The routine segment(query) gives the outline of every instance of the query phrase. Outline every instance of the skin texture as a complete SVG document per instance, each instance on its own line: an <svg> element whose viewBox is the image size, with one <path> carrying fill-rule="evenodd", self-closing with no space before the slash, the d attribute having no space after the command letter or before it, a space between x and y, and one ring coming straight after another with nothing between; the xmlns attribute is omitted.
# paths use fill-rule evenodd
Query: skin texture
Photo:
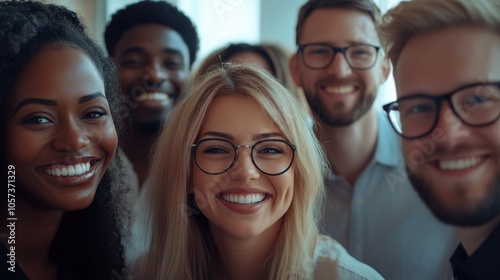
<svg viewBox="0 0 500 280"><path fill-rule="evenodd" d="M324 124L331 126L344 126L349 125L361 118L371 107L375 98L377 87L386 80L389 70L389 66L386 60L378 57L376 64L372 68L365 70L359 70L351 69L344 57L341 53L337 53L329 67L322 69L310 69L305 66L300 53L292 57L291 66L292 74L297 85L303 88L308 102L316 118ZM317 43L324 43L338 47L344 47L360 43L370 44L376 46L380 46L380 42L376 33L374 23L368 15L355 10L345 9L319 9L312 12L304 24L300 44Z"/></svg>
<svg viewBox="0 0 500 280"><path fill-rule="evenodd" d="M271 176L263 174L253 165L250 154L250 149L240 147L237 160L231 169L220 175L210 175L203 173L193 162L193 184L196 201L203 214L210 220L211 230L215 238L244 239L262 240L269 239L274 240L281 225L281 219L289 207L293 196L294 176L294 170L293 166L284 174L277 176ZM247 97L223 95L215 98L208 111L200 131L198 140L209 138L222 138L220 132L236 145L251 145L261 139L280 139L285 140L277 126L263 112L258 103ZM266 194L268 197L261 202L247 207L241 205L242 211L246 211L250 208L257 210L251 213L241 213L228 208L220 196L221 193L229 194L260 193ZM265 133L274 133L266 137Z"/></svg>
<svg viewBox="0 0 500 280"><path fill-rule="evenodd" d="M134 124L147 130L156 131L161 123L176 104L181 93L186 89L189 76L189 53L188 48L179 33L168 27L157 24L143 24L134 27L125 32L115 48L114 54L119 70L120 83ZM146 93L160 93L159 100L151 100L145 99Z"/></svg>
<svg viewBox="0 0 500 280"><path fill-rule="evenodd" d="M452 112L448 103L442 103L438 123L432 134L415 140L403 140L403 150L412 183L423 199L437 216L445 222L461 226L478 226L483 225L498 217L500 210L500 125L498 121L486 127L470 127L462 123ZM500 67L497 63L500 59L500 39L498 35L484 30L467 27L456 27L418 35L409 40L402 53L395 69L396 83L399 98L417 93L425 93L433 96L443 94L468 83L500 80ZM440 163L445 161L452 162L466 161L477 158L477 163L451 170L441 167Z"/></svg>
<svg viewBox="0 0 500 280"><path fill-rule="evenodd" d="M92 202L98 184L113 157L117 144L117 136L105 95L103 81L91 60L82 52L74 48L66 47L59 48L47 47L36 55L21 74L18 83L14 88L6 127L7 143L7 156L9 163L16 167L17 191L22 193L19 198L37 208L48 210L69 211L83 209ZM60 170L79 163L90 163L90 171L78 176L56 176L45 174L47 170ZM26 101L35 98L45 100L42 104Z"/></svg>

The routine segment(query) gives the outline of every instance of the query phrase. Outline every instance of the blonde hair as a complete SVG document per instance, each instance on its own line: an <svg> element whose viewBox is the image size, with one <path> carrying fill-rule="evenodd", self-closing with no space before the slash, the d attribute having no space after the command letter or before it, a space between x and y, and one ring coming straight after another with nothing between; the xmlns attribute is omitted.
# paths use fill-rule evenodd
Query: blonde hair
<svg viewBox="0 0 500 280"><path fill-rule="evenodd" d="M196 140L208 108L215 97L223 94L248 96L256 101L276 124L287 139L296 146L294 194L291 205L285 215L282 230L268 258L264 261L260 279L313 279L313 272L312 256L318 233L317 222L323 198L323 179L327 169L325 154L312 129L307 125L307 116L296 99L279 83L265 71L252 66L243 65L223 64L204 75L181 104L176 107L158 140L147 183L148 198L150 202L150 218L152 222L152 238L149 251L138 263L137 267L139 279L211 279L213 263L216 249L208 227L209 221L194 207L189 192L192 170L192 145Z"/></svg>
<svg viewBox="0 0 500 280"><path fill-rule="evenodd" d="M500 2L497 0L415 0L408 2L403 2L386 13L383 18L379 32L386 51L395 68L400 55L407 42L413 37L418 34L430 32L454 26L471 26L484 28L496 32L500 32Z"/></svg>

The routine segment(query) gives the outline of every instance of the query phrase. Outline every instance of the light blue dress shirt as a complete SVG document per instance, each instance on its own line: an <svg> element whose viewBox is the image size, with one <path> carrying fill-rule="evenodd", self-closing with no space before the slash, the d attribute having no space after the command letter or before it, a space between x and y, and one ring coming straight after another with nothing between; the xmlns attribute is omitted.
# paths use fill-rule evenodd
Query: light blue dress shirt
<svg viewBox="0 0 500 280"><path fill-rule="evenodd" d="M321 224L321 232L332 237L344 246L352 256L374 268L385 278L391 280L439 280L452 279L451 267L448 261L458 243L458 238L453 228L438 221L422 201L407 178L399 137L393 130L385 114L378 112L378 140L374 158L361 174L353 187L342 177L332 173L326 183L327 191L327 199L325 203L325 210Z"/></svg>

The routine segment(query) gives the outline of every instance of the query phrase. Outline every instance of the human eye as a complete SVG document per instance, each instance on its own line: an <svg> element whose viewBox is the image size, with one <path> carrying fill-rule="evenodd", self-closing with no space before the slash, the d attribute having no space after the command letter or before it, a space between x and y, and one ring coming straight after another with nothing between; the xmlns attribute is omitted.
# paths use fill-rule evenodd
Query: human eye
<svg viewBox="0 0 500 280"><path fill-rule="evenodd" d="M313 55L320 56L327 55L332 51L328 48L323 46L309 46L306 50L306 54L309 55Z"/></svg>
<svg viewBox="0 0 500 280"><path fill-rule="evenodd" d="M182 61L178 59L169 59L165 61L164 60L164 64L165 68L174 70L181 69L182 69L184 65Z"/></svg>
<svg viewBox="0 0 500 280"><path fill-rule="evenodd" d="M466 105L478 105L489 101L491 100L487 97L486 96L472 95L473 96L469 96L464 100Z"/></svg>
<svg viewBox="0 0 500 280"><path fill-rule="evenodd" d="M121 61L120 66L128 68L142 67L146 65L146 64L145 60L140 57L136 55L131 55L133 56L128 56L123 58Z"/></svg>
<svg viewBox="0 0 500 280"><path fill-rule="evenodd" d="M39 115L31 115L22 119L21 123L26 124L41 124L52 123L52 122L49 118Z"/></svg>
<svg viewBox="0 0 500 280"><path fill-rule="evenodd" d="M268 141L260 143L255 149L255 152L259 154L261 156L279 156L285 154L286 154L289 149L289 147L284 142L276 141Z"/></svg>
<svg viewBox="0 0 500 280"><path fill-rule="evenodd" d="M410 99L400 102L399 103L399 110L401 114L401 116L406 117L421 117L429 114L433 114L435 111L435 105L429 100L424 100L420 98L414 100Z"/></svg>
<svg viewBox="0 0 500 280"><path fill-rule="evenodd" d="M209 155L222 155L232 153L232 148L229 143L227 143L223 141L213 140L208 140L210 141L201 142L198 148L202 154Z"/></svg>
<svg viewBox="0 0 500 280"><path fill-rule="evenodd" d="M375 54L374 49L373 47L364 45L354 45L356 46L351 46L348 51L350 56L359 58L366 57L370 57L374 55Z"/></svg>
<svg viewBox="0 0 500 280"><path fill-rule="evenodd" d="M221 154L226 154L230 152L226 149L228 148L217 146L209 146L207 147L203 147L205 148L201 151L205 154L214 154L212 155Z"/></svg>
<svg viewBox="0 0 500 280"><path fill-rule="evenodd" d="M83 117L85 119L97 119L102 118L102 117L107 115L108 113L107 111L100 109L95 109L91 111L84 114Z"/></svg>

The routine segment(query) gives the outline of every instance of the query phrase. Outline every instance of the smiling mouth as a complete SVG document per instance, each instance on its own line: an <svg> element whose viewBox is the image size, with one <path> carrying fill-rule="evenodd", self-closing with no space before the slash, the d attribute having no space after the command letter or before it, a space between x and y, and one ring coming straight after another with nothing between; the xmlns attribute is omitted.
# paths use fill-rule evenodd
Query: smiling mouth
<svg viewBox="0 0 500 280"><path fill-rule="evenodd" d="M84 162L72 165L65 165L59 164L56 166L44 168L43 167L42 172L48 175L53 176L61 177L74 176L78 176L86 173L90 171L91 167L93 167L98 161L99 160L94 160L92 161Z"/></svg>
<svg viewBox="0 0 500 280"><path fill-rule="evenodd" d="M145 101L165 101L169 99L170 97L170 95L166 93L162 92L153 92L151 93L144 93L138 96L137 95L136 101L140 102Z"/></svg>
<svg viewBox="0 0 500 280"><path fill-rule="evenodd" d="M354 86L325 86L324 89L327 92L331 94L338 94L342 95L352 93L356 90L356 87Z"/></svg>
<svg viewBox="0 0 500 280"><path fill-rule="evenodd" d="M474 167L478 165L483 162L485 158L483 157L469 157L471 158L467 158L455 160L441 160L437 161L437 165L440 169L445 170L462 170Z"/></svg>
<svg viewBox="0 0 500 280"><path fill-rule="evenodd" d="M268 197L266 194L260 193L250 193L246 194L221 194L220 196L224 201L236 204L247 205L251 205L259 203L263 201Z"/></svg>

